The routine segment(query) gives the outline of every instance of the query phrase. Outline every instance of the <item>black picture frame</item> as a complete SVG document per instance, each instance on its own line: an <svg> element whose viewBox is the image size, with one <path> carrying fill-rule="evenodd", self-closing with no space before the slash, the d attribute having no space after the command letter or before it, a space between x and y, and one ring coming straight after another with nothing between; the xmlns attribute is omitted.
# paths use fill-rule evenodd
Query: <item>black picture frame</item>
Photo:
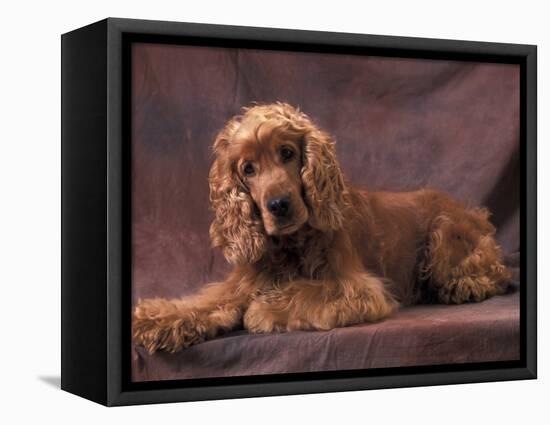
<svg viewBox="0 0 550 425"><path fill-rule="evenodd" d="M321 32L109 18L62 35L62 381L62 389L105 405L120 405L325 392L526 379L535 379L537 374L536 283L536 194L537 46L526 45ZM512 63L520 65L521 111L520 115L521 281L520 303L521 357L520 361L329 372L140 383L130 383L130 240L129 103L130 94L129 47L134 41L288 50L349 53L400 57Z"/></svg>

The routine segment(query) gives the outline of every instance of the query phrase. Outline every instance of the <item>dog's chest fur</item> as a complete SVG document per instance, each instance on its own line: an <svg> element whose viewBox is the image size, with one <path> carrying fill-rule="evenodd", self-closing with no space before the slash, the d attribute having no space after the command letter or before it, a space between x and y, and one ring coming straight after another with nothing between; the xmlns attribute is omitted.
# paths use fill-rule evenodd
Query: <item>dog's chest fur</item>
<svg viewBox="0 0 550 425"><path fill-rule="evenodd" d="M297 278L320 279L327 275L330 269L328 261L328 257L330 249L330 243L325 234L308 226L294 234L277 237L270 237L268 241L268 250L257 266L261 268L262 272L266 273L277 283L283 283Z"/></svg>

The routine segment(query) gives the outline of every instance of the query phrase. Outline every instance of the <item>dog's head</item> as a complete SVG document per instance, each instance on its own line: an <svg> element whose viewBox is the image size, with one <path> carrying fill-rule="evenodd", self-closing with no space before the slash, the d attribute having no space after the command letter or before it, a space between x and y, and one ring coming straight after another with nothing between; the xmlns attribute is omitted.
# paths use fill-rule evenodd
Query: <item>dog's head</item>
<svg viewBox="0 0 550 425"><path fill-rule="evenodd" d="M306 224L322 231L333 231L342 228L345 193L344 180L334 154L334 142L329 135L316 127L306 115L290 105L283 103L245 107L243 114L232 118L218 134L214 143L215 160L210 170L210 198L215 217L210 230L213 245L221 247L227 260L234 264L253 263L259 260L266 250L266 237L288 235L296 232Z"/></svg>

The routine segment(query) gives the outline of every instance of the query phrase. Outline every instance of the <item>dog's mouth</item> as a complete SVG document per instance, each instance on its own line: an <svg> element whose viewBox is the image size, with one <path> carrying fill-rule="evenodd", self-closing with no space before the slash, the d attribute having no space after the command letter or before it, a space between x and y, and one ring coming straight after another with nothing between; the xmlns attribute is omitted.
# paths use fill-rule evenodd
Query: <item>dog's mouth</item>
<svg viewBox="0 0 550 425"><path fill-rule="evenodd" d="M295 223L292 222L281 226L278 226L273 234L274 235L288 235L294 233L298 230L300 226Z"/></svg>
<svg viewBox="0 0 550 425"><path fill-rule="evenodd" d="M294 233L299 229L299 225L293 221L286 221L283 223L266 223L265 227L266 233L270 236L277 236L288 235Z"/></svg>
<svg viewBox="0 0 550 425"><path fill-rule="evenodd" d="M307 214L299 214L298 216L294 216L290 218L282 219L270 223L265 227L266 231L269 236L278 236L289 235L295 233L301 229L303 225L307 222L308 217Z"/></svg>

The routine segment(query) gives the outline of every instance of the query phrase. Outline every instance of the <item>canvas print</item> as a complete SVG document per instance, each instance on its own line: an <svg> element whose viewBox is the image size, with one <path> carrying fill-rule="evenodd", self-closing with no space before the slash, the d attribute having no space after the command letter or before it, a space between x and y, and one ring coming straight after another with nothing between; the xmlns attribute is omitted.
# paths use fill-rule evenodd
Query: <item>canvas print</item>
<svg viewBox="0 0 550 425"><path fill-rule="evenodd" d="M132 247L131 378L137 382L495 362L520 360L519 287L520 65L476 62L135 42L131 49L131 232Z"/></svg>

